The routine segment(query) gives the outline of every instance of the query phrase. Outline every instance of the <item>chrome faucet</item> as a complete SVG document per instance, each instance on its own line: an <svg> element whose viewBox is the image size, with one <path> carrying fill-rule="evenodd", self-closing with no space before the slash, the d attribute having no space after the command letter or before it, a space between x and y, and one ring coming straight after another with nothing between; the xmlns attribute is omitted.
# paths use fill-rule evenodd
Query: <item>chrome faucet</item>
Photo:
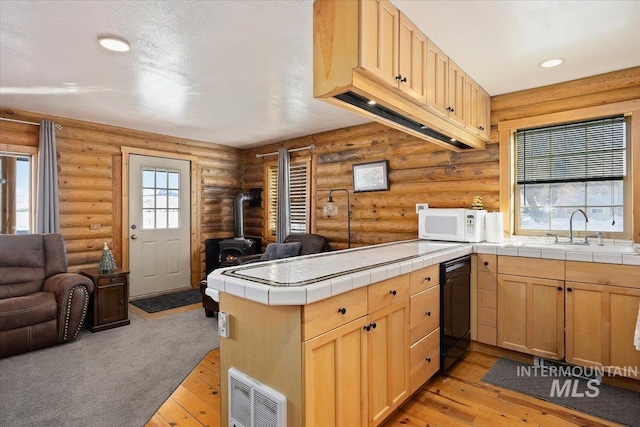
<svg viewBox="0 0 640 427"><path fill-rule="evenodd" d="M570 220L570 229L569 240L569 244L573 244L573 218L576 213L579 212L584 216L585 220L585 222L588 222L588 218L585 212L581 209L577 209L571 213Z"/></svg>

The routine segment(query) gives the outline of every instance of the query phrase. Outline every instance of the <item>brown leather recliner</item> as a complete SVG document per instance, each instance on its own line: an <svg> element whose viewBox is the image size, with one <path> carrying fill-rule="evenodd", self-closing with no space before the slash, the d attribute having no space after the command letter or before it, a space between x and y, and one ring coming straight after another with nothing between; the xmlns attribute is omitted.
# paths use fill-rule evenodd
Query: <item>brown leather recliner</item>
<svg viewBox="0 0 640 427"><path fill-rule="evenodd" d="M67 273L68 265L64 242L60 234L27 234L23 235L0 235L0 358L72 340L76 338L85 320L90 296L94 288L91 280L79 274Z"/></svg>

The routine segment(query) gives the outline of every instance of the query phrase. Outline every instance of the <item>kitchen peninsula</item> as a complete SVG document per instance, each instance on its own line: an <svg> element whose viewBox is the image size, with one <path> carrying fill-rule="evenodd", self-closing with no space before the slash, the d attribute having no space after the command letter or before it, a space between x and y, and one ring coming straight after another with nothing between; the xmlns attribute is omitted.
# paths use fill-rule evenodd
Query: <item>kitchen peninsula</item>
<svg viewBox="0 0 640 427"><path fill-rule="evenodd" d="M221 356L222 420L228 419L228 368L233 367L287 396L287 426L343 425L348 426L378 425L439 369L440 336L439 323L439 263L472 253L472 244L431 242L415 240L227 268L214 271L208 277L208 295L219 292L220 310L227 314L229 338L221 338L220 352ZM430 308L410 311L414 302Z"/></svg>

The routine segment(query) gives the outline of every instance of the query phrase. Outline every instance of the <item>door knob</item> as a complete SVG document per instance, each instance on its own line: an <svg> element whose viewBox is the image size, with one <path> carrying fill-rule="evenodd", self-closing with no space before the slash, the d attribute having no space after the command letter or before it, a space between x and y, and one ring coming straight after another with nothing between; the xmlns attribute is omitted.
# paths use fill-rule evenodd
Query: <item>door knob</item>
<svg viewBox="0 0 640 427"><path fill-rule="evenodd" d="M135 234L131 235L131 239L134 240L138 239L137 238L137 236L138 235Z"/></svg>

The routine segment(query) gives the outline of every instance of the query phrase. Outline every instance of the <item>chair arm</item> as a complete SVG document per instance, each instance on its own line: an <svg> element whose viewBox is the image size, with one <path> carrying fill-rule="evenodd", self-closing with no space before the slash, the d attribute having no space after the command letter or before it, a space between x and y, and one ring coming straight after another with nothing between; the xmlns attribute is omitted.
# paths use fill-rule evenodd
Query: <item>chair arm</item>
<svg viewBox="0 0 640 427"><path fill-rule="evenodd" d="M56 299L57 307L58 342L60 343L76 338L83 325L87 312L90 294L94 291L94 284L89 278L75 273L60 273L47 278L44 284L43 291L54 293Z"/></svg>

